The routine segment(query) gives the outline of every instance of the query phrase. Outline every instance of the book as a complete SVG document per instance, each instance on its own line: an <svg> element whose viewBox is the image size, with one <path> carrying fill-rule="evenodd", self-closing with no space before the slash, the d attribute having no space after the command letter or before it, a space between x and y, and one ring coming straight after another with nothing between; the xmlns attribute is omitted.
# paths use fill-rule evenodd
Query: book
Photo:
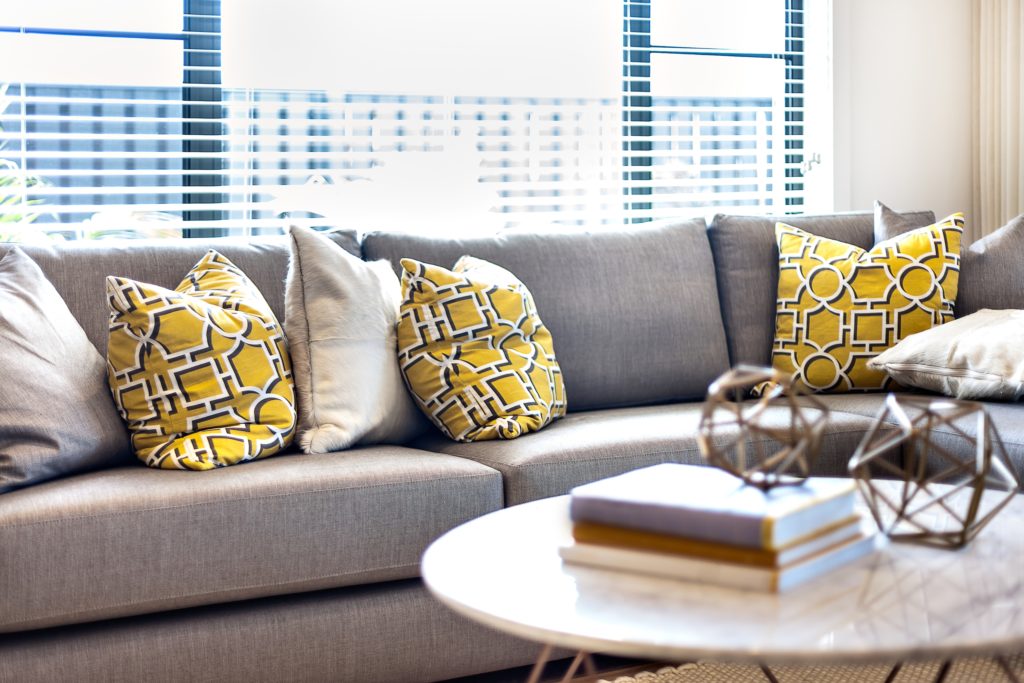
<svg viewBox="0 0 1024 683"><path fill-rule="evenodd" d="M851 540L861 533L862 517L854 515L796 540L779 549L750 548L657 533L636 530L589 522L578 522L573 525L572 534L576 542L597 545L667 553L732 563L768 567L777 567L791 563L841 542Z"/></svg>
<svg viewBox="0 0 1024 683"><path fill-rule="evenodd" d="M573 522L589 522L750 548L779 549L854 514L856 488L853 479L813 477L798 485L777 486L766 492L716 468L678 464L661 464L636 470L574 488L570 498L570 514Z"/></svg>
<svg viewBox="0 0 1024 683"><path fill-rule="evenodd" d="M834 545L795 562L777 568L727 563L679 555L574 542L559 549L560 557L567 563L598 568L691 581L741 589L774 592L784 592L869 554L875 550L877 534L869 531Z"/></svg>

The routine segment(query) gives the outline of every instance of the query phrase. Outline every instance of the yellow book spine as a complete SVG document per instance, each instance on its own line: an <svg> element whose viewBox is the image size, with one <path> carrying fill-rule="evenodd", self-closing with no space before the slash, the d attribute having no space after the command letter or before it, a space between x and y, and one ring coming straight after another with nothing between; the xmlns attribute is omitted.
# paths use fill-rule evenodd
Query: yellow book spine
<svg viewBox="0 0 1024 683"><path fill-rule="evenodd" d="M777 549L750 548L653 532L649 532L592 522L575 522L571 533L575 541L582 543L682 555L743 565L776 568L780 552L790 549L830 533L842 527L854 524L859 518L854 516L836 522L798 539L784 547Z"/></svg>
<svg viewBox="0 0 1024 683"><path fill-rule="evenodd" d="M777 552L773 551L720 544L661 534L621 528L602 524L586 522L576 522L573 527L573 537L576 542L685 555L746 565L772 567L776 565Z"/></svg>

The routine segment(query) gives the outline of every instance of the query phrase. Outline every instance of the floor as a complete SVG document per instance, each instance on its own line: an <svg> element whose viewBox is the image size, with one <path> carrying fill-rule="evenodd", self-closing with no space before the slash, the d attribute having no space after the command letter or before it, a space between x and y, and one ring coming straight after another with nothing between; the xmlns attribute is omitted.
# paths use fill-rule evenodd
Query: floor
<svg viewBox="0 0 1024 683"><path fill-rule="evenodd" d="M988 657L963 658L954 660L945 679L942 673L943 661L910 662L905 664L895 677L894 683L934 683L938 681L949 683L1009 683L1013 681L1024 681L1024 653L1005 658L1015 678L1009 677L995 659ZM891 666L886 664L867 664L863 665L778 666L773 668L779 681L791 683L880 683L890 680ZM694 669L675 675L672 680L709 683L766 683L765 677L756 666L739 664L707 664L696 664ZM600 680L614 681L619 676L635 676L660 669L664 664L597 656L596 661L600 674L592 677L573 679L573 683L596 683ZM489 674L455 679L444 683L525 683L530 673L530 666ZM550 665L542 679L543 683L556 683L572 660L561 660Z"/></svg>
<svg viewBox="0 0 1024 683"><path fill-rule="evenodd" d="M601 679L613 681L616 677L633 675L640 672L656 669L659 665L648 662L604 655L594 655L594 662L599 673L598 676L574 679L574 683L595 683ZM532 667L526 666L502 671L447 680L443 683L525 683L529 677ZM541 681L545 683L555 683L561 680L565 672L572 662L571 658L548 663Z"/></svg>

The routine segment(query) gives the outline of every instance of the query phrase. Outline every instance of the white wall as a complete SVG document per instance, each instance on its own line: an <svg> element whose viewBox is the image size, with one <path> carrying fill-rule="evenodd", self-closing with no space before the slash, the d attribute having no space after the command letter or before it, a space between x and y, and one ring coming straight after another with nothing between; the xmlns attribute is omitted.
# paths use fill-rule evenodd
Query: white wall
<svg viewBox="0 0 1024 683"><path fill-rule="evenodd" d="M875 198L898 210L933 209L939 218L955 211L965 211L971 233L971 0L833 0L834 205L836 210L870 210Z"/></svg>

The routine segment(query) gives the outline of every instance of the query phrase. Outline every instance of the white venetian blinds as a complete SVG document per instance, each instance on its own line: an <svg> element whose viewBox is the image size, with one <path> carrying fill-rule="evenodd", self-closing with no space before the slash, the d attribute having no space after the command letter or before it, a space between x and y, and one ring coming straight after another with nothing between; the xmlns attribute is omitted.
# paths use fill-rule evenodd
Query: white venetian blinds
<svg viewBox="0 0 1024 683"><path fill-rule="evenodd" d="M0 64L15 65L0 72L0 238L214 235L278 232L286 222L374 229L473 231L554 224L600 226L725 210L778 213L801 210L802 196L801 0L374 0L194 0L98 1L84 11L72 0L20 0L0 7Z"/></svg>

